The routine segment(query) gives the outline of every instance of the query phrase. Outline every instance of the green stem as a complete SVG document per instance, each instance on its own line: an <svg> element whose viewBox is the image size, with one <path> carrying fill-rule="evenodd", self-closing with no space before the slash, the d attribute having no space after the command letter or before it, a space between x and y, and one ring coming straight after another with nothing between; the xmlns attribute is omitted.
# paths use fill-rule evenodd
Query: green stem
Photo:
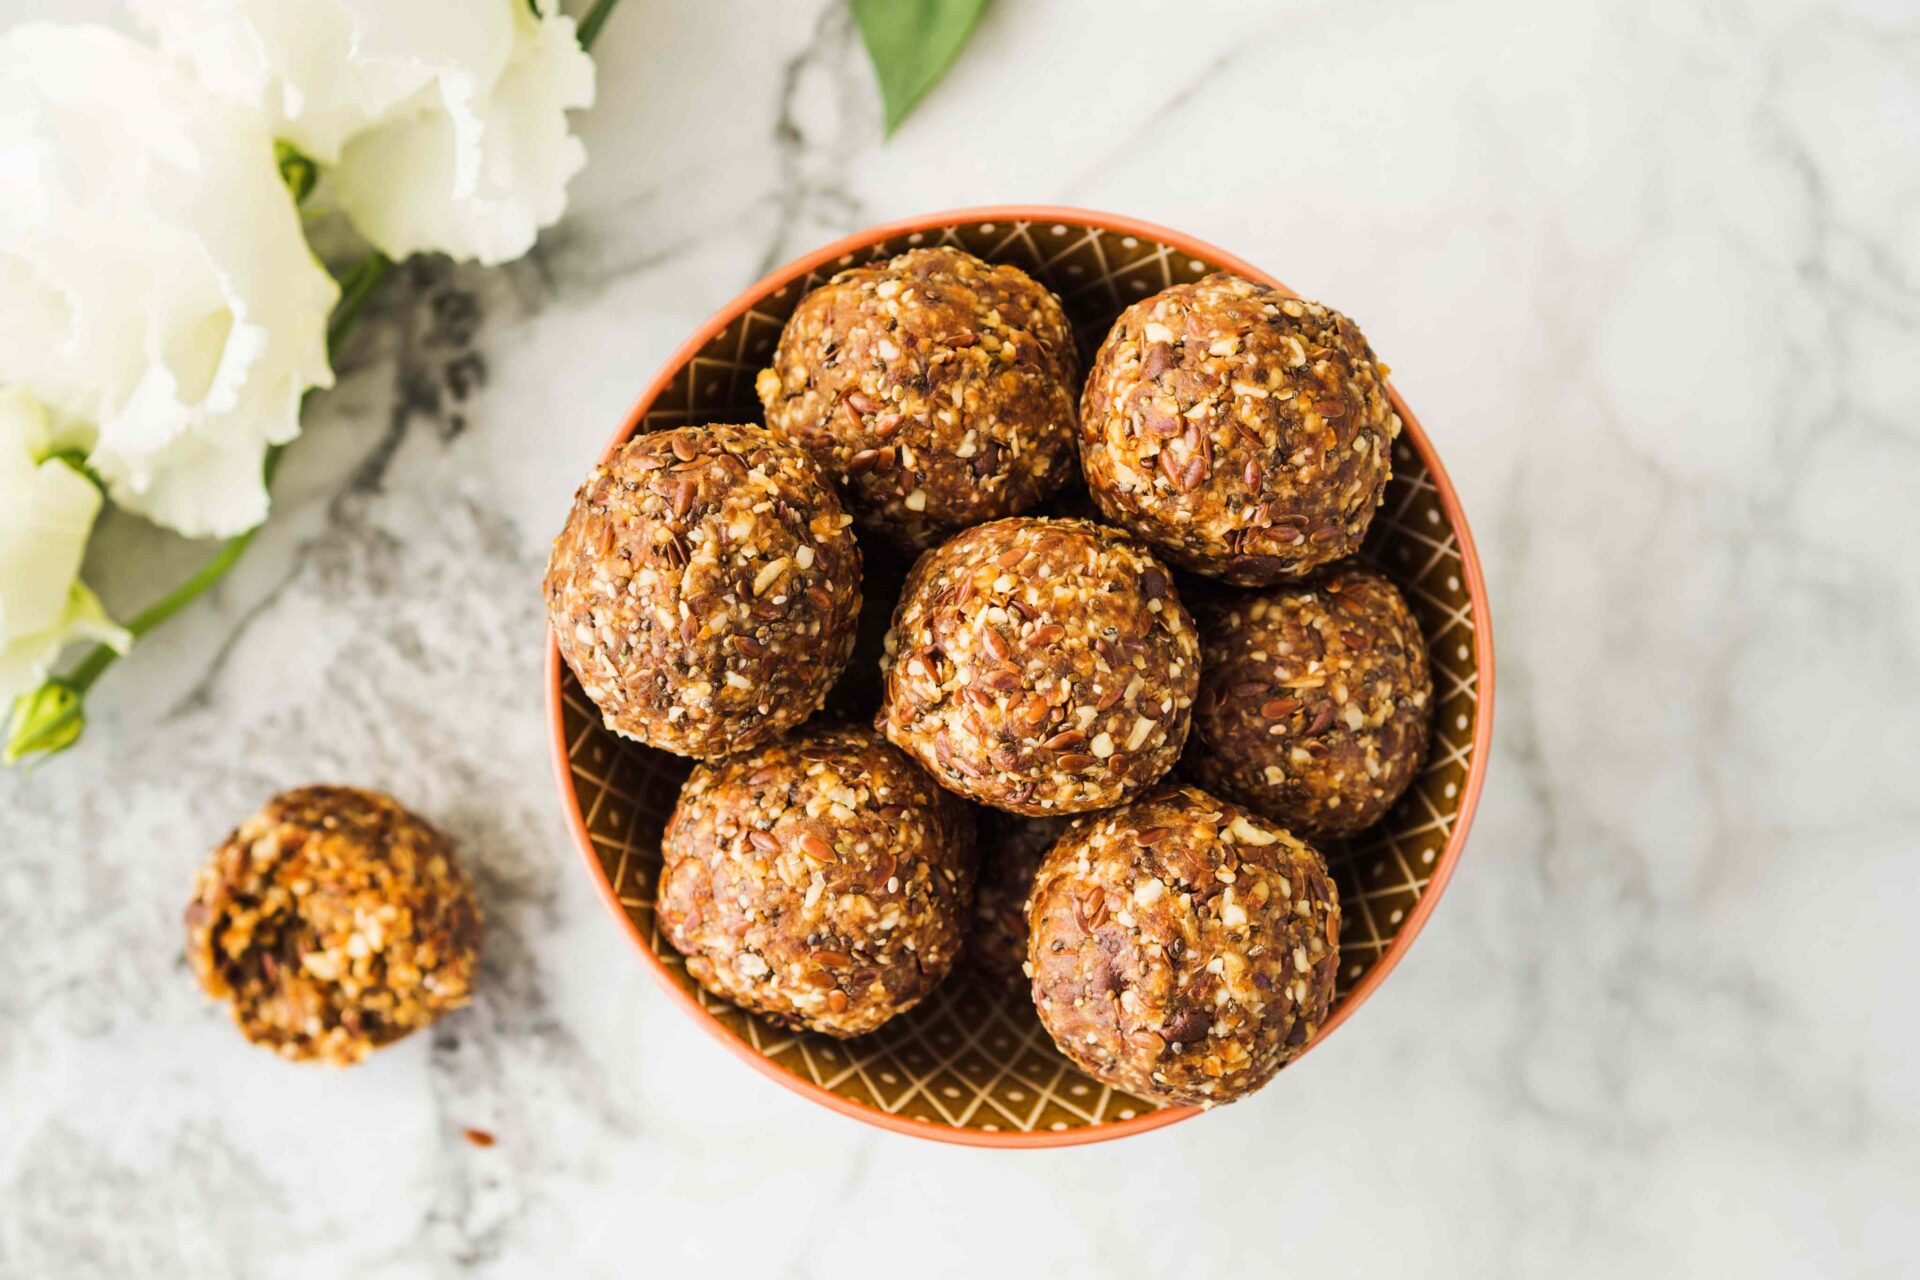
<svg viewBox="0 0 1920 1280"><path fill-rule="evenodd" d="M161 625L221 581L241 558L261 526L256 526L228 539L214 557L162 598L142 610L125 624L125 630L136 640ZM329 361L363 310L368 298L393 265L387 255L374 251L354 265L341 283L341 296L327 327ZM98 644L69 672L56 679L81 696L123 655L110 645ZM81 712L78 704L48 724L28 742L15 745L21 755L31 753L36 743L54 740ZM284 445L273 445L267 450L263 465L263 484L270 488Z"/></svg>
<svg viewBox="0 0 1920 1280"><path fill-rule="evenodd" d="M590 50L619 0L595 0L576 26L577 37L583 50Z"/></svg>
<svg viewBox="0 0 1920 1280"><path fill-rule="evenodd" d="M222 580L244 554L259 529L259 525L228 539L217 554L185 581L124 624L127 631L135 640L161 625ZM62 733L81 715L82 696L122 654L105 644L95 646L71 671L47 682L66 687L78 695L64 713L39 728L29 739L12 743L14 757L21 758L59 741ZM330 362L371 295L394 265L387 256L375 250L353 266L341 282L341 294L327 328L327 343ZM590 50L619 0L595 0L576 27L581 48ZM283 446L275 445L266 452L262 482L270 488ZM297 200L311 188L311 173L301 168L288 183ZM289 149L279 157L284 171L289 164L312 164Z"/></svg>
<svg viewBox="0 0 1920 1280"><path fill-rule="evenodd" d="M341 283L342 292L328 325L327 338L329 363L336 354L339 344L357 319L370 295L394 264L384 253L373 251L354 266ZM271 481L271 466L267 478Z"/></svg>
<svg viewBox="0 0 1920 1280"><path fill-rule="evenodd" d="M260 527L256 526L228 539L219 552L193 575L128 621L124 627L135 640L162 624L222 580L244 554ZM393 265L390 259L376 250L353 266L341 283L341 295L328 325L327 340L330 360L364 308L368 298ZM78 694L84 694L121 655L113 647L97 644L73 670L60 678ZM275 444L267 452L264 463L263 483L270 488L283 447ZM64 727L65 718L50 723L49 731L35 736L45 739Z"/></svg>
<svg viewBox="0 0 1920 1280"><path fill-rule="evenodd" d="M227 540L218 554L168 594L139 612L124 625L133 640L157 628L221 580L241 558L260 526L256 526ZM81 699L102 674L123 655L111 646L99 643L71 671L50 680L73 691L78 697L62 714L43 725L30 738L11 744L17 756L24 757L59 739L64 732L82 713ZM271 485L283 445L269 448L263 466L264 484Z"/></svg>
<svg viewBox="0 0 1920 1280"><path fill-rule="evenodd" d="M155 629L220 580L241 556L260 527L256 526L227 540L218 554L172 591L134 616L126 625L126 629L135 640ZM270 483L272 468L278 459L278 446L268 454L266 469ZM84 661L71 678L76 681L90 663ZM78 686L84 691L94 676Z"/></svg>
<svg viewBox="0 0 1920 1280"><path fill-rule="evenodd" d="M164 622L208 589L228 572L240 557L253 537L255 530L249 530L228 540L221 552L184 583L140 613L125 626L131 637L137 638ZM57 682L82 696L121 655L113 647L97 644L72 671L56 678ZM59 739L68 726L81 715L81 704L77 701L62 714L48 722L28 740L14 744L16 754L23 757Z"/></svg>

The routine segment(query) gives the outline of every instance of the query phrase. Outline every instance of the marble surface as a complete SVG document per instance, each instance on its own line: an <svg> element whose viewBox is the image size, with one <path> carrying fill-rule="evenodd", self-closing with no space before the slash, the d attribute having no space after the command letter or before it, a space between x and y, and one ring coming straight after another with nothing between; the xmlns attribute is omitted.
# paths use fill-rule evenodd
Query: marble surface
<svg viewBox="0 0 1920 1280"><path fill-rule="evenodd" d="M1447 5L1252 0L1163 7L1001 0L952 75L889 142L859 45L838 4L626 0L601 48L603 98L583 124L592 159L567 220L511 270L408 269L381 295L283 469L273 522L227 588L144 646L101 686L84 748L0 785L0 1274L6 1277L692 1275L1874 1276L1920 1269L1920 1035L1914 1017L1920 836L1920 29L1912 5L1498 0ZM1256 1102L1157 1134L1075 1152L1004 1154L949 1149L865 1129L784 1092L726 1056L657 993L576 867L553 802L540 709L540 567L573 485L646 377L694 324L768 266L888 216L1000 200L1075 202L1173 224L1243 255L1360 319L1451 466L1485 555L1500 651L1496 755L1473 839L1447 898L1406 962L1358 1017ZM203 849L275 788L322 777L386 786L451 830L480 879L492 934L476 1006L353 1072L297 1069L249 1048L201 998L181 960L179 912ZM112 600L136 603L195 554L114 525L95 556ZM10 0L7 17L75 6Z"/></svg>

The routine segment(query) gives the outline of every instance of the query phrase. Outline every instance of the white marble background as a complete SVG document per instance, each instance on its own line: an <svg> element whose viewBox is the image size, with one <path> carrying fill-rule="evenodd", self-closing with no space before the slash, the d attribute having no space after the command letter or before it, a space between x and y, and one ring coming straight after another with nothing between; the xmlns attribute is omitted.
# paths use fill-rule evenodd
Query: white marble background
<svg viewBox="0 0 1920 1280"><path fill-rule="evenodd" d="M510 271L413 270L383 294L287 461L270 530L224 592L142 648L101 687L85 747L31 774L0 777L0 1276L340 1277L706 1275L1905 1276L1920 1268L1920 1033L1915 1029L1920 853L1920 16L1910 2L1264 0L1174 5L1000 0L949 80L883 145L871 76L838 4L626 0L601 48L603 98L583 125L593 159L567 221ZM1361 1015L1257 1101L1162 1133L1074 1152L1001 1154L949 1149L869 1130L793 1097L725 1056L654 990L574 863L552 798L541 718L539 569L572 487L641 384L690 327L766 268L839 234L906 212L1006 200L1098 206L1178 226L1249 258L1360 319L1451 466L1484 551L1500 648L1498 743L1477 828L1449 895L1411 956ZM204 848L275 788L319 778L386 786L451 829L478 873L492 918L484 993L473 1010L349 1073L294 1068L248 1048L199 996L180 958L179 911ZM99 569L123 603L190 561L116 526ZM62 0L9 0L5 13L73 13Z"/></svg>

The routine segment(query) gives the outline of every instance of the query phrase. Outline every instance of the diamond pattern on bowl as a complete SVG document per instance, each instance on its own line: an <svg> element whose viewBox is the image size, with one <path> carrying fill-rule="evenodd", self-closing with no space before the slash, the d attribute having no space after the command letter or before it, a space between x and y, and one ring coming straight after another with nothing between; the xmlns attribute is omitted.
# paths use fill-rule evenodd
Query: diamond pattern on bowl
<svg viewBox="0 0 1920 1280"><path fill-rule="evenodd" d="M941 1129L1038 1136L1133 1121L1156 1105L1090 1080L1054 1049L1027 1000L974 986L959 973L916 1009L850 1043L780 1028L706 994L655 926L652 907L661 832L690 764L612 735L562 664L558 714L580 816L604 881L669 980L691 996L729 1034L781 1069L856 1106ZM1394 477L1362 553L1401 585L1427 636L1436 697L1433 751L1413 787L1381 824L1358 837L1324 846L1339 884L1343 911L1342 958L1334 1020L1408 926L1445 860L1472 772L1480 714L1475 612L1458 537L1411 430L1394 446ZM1124 305L1175 283L1194 280L1215 268L1185 250L1119 229L1040 216L1006 221L971 221L893 236L829 260L804 276L770 289L687 360L645 410L637 430L652 431L691 422L760 420L752 382L799 298L842 268L921 245L953 244L990 260L1017 264L1061 295L1087 358ZM850 672L851 702L870 702L875 674Z"/></svg>

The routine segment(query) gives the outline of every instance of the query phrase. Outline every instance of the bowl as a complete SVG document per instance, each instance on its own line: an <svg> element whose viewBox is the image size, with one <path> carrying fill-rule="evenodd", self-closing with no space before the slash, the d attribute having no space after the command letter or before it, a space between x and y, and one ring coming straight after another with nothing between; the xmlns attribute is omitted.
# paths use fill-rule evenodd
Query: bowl
<svg viewBox="0 0 1920 1280"><path fill-rule="evenodd" d="M603 901L633 942L641 962L692 1019L747 1063L797 1093L858 1120L918 1137L989 1147L1049 1147L1117 1138L1187 1120L1196 1108L1156 1105L1083 1076L1053 1047L1027 1000L978 987L958 972L922 1004L869 1035L848 1042L779 1027L705 993L656 926L652 906L660 858L658 841L691 763L613 735L580 690L549 636L545 668L553 763L566 824ZM1322 845L1338 882L1343 910L1342 958L1334 1007L1309 1049L1320 1046L1369 998L1404 956L1439 899L1460 857L1487 764L1493 695L1492 637L1481 570L1457 495L1413 412L1395 390L1391 397L1406 427L1394 448L1392 481L1362 552L1401 584L1428 637L1436 700L1434 744L1422 774L1383 822L1354 839ZM954 244L988 260L1017 264L1060 295L1089 356L1121 309L1138 298L1221 268L1284 289L1268 274L1188 235L1128 218L1069 207L993 207L933 213L880 225L809 253L761 279L702 324L646 387L604 452L609 455L632 435L694 422L761 420L753 384L799 298L843 268L918 246ZM882 631L893 598L885 584L870 592L865 633ZM869 581L899 572L898 560L869 545ZM877 674L856 666L843 683L856 690L877 688ZM864 644L854 663L872 664L871 646Z"/></svg>

